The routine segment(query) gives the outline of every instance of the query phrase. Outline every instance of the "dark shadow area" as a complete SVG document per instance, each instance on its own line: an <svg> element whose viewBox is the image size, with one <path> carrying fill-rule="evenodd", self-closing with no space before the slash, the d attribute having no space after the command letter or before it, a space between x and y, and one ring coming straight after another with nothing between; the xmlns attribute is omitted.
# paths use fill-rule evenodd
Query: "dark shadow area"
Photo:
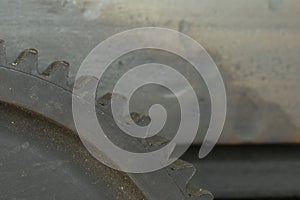
<svg viewBox="0 0 300 200"><path fill-rule="evenodd" d="M201 160L197 157L199 149L199 147L192 147L184 154L183 159L194 164L197 169L196 175L192 178L192 183L200 183L202 187L211 191L217 199L256 199L267 198L271 199L278 198L300 198L300 156L300 145L246 145L244 146L218 146L205 158Z"/></svg>

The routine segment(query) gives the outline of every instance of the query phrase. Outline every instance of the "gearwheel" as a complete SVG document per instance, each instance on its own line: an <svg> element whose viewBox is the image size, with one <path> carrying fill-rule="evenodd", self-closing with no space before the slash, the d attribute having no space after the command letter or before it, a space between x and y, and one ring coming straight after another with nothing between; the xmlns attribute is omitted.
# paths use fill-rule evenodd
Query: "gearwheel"
<svg viewBox="0 0 300 200"><path fill-rule="evenodd" d="M212 193L195 186L188 184L196 170L192 164L179 160L168 167L154 172L142 174L128 174L111 169L102 164L91 156L81 143L77 135L72 114L72 80L69 76L69 64L64 61L55 61L41 73L38 66L38 51L34 49L26 49L11 63L7 62L4 41L0 39L0 78L1 82L0 89L0 141L1 145L0 162L0 169L4 174L0 183L1 199L137 199L161 200L166 199L213 199ZM105 101L106 96L97 101L96 110L103 113L107 123L111 122L112 118L106 104L110 101ZM121 138L114 138L123 144L128 144ZM120 129L111 128L111 132L119 133ZM159 145L165 143L159 139L154 144ZM142 144L144 148L152 144Z"/></svg>

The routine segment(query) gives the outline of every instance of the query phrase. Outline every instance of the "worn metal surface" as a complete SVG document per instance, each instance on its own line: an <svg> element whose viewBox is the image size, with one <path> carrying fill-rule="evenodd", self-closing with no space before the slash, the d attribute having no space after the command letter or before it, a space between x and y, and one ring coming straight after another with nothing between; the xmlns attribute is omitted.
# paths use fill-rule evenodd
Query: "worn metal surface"
<svg viewBox="0 0 300 200"><path fill-rule="evenodd" d="M70 86L68 77L69 71L69 67L67 63L63 61L57 61L52 64L42 72L39 71L37 60L38 56L38 51L33 49L27 49L20 54L14 62L6 63L6 57L4 41L0 41L0 47L2 54L0 54L0 61L4 65L0 67L0 78L1 82L0 91L0 101L15 105L40 115L66 128L71 131L76 135L76 130L73 118L71 104L72 106L72 86ZM172 165L178 168L167 167L154 172L141 174L127 174L137 186L140 192L148 199L189 199L212 198L212 194L195 186L192 186L188 184L195 172L195 167L182 161L177 161ZM125 136L115 124L112 118L110 107L103 103L96 106L99 119L109 131L107 135L112 141L118 144L122 148L131 148L135 151L149 151L157 147L152 145L145 140L140 140L136 138L129 138ZM79 84L89 84L84 81ZM191 187L196 188L196 193L195 189L190 190ZM137 194L136 199L141 198ZM159 183L163 187L158 187ZM110 155L104 155L109 158ZM68 139L63 142L67 143Z"/></svg>
<svg viewBox="0 0 300 200"><path fill-rule="evenodd" d="M298 0L229 0L225 1L195 0L182 1L178 0L155 0L151 2L138 0L107 0L103 1L91 0L28 0L24 3L18 0L1 0L0 5L0 34L5 40L14 42L8 44L8 49L10 60L14 59L16 55L16 49L22 49L33 47L42 50L40 60L42 68L53 60L67 59L73 67L71 75L74 75L80 64L90 50L97 44L113 34L130 28L146 26L159 26L166 27L181 31L189 35L198 41L207 49L219 66L225 80L228 96L228 114L227 119L220 143L284 143L299 142L300 116L300 95L298 91L300 84L299 78L300 70L300 25L299 14L300 4ZM201 100L203 115L201 133L207 128L207 121L209 113L209 100L206 95L202 95ZM102 95L108 92L117 75L112 71L103 82ZM136 56L129 56L124 58L124 65L137 63L143 59ZM189 68L184 63L181 68ZM200 135L197 142L201 142ZM172 61L167 64L172 65Z"/></svg>
<svg viewBox="0 0 300 200"><path fill-rule="evenodd" d="M94 199L145 199L144 196L127 175L111 169L103 165L93 158L73 133L66 129L56 125L46 119L11 105L0 103L0 188L0 198L3 199Z"/></svg>
<svg viewBox="0 0 300 200"><path fill-rule="evenodd" d="M43 69L54 60L66 59L72 64L71 75L74 75L80 64L90 50L97 44L113 34L132 28L146 26L161 26L181 31L189 35L201 43L207 49L219 66L224 78L227 89L229 106L227 119L220 143L230 144L235 143L292 143L299 142L300 109L299 105L300 43L300 2L296 0L229 0L225 1L209 0L155 0L151 1L137 0L107 0L103 1L91 0L25 0L0 0L0 36L8 41L8 60L13 61L18 54L17 50L33 47L40 50L41 54L39 58L40 68ZM270 155L274 152L279 156L269 160L261 150L255 151L250 148L248 153L241 151L244 147L235 149L228 154L226 149L220 149L221 165L216 157L195 164L202 175L196 175L196 181L214 192L221 198L226 196L230 199L233 189L235 197L267 197L266 191L271 191L269 197L276 193L287 198L287 192L297 195L298 178L297 151L291 152L288 147L277 151L271 148ZM201 130L205 130L209 113L207 96L203 95L201 99L203 118ZM143 61L145 57L129 56L115 66L120 68L125 65L137 63ZM108 88L115 78L115 74L111 72L103 83L104 87L100 96L109 92ZM292 156L282 160L285 153ZM253 162L254 166L249 163L248 157ZM267 171L269 179L264 178ZM233 187L228 193L227 187ZM181 63L182 69L187 66Z"/></svg>

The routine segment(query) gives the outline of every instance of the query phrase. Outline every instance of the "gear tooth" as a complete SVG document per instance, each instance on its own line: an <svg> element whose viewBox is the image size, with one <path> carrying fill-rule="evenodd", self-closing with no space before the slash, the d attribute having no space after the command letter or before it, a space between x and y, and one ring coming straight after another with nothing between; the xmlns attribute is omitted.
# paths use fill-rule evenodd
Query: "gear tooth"
<svg viewBox="0 0 300 200"><path fill-rule="evenodd" d="M5 41L1 39L0 40L0 65L2 66L6 66L7 64L6 52L5 47Z"/></svg>
<svg viewBox="0 0 300 200"><path fill-rule="evenodd" d="M187 186L189 182L195 173L196 171L195 167L191 164L182 160L177 160L169 166L170 172L172 175L178 186L179 185L182 189L186 190L185 192L187 193Z"/></svg>
<svg viewBox="0 0 300 200"><path fill-rule="evenodd" d="M179 159L171 164L169 167L171 175L176 182L179 187L183 189L187 197L190 197L187 199L199 199L199 197L208 197L208 199L213 199L213 194L208 191L197 186L190 184L190 182L196 171L196 169L193 164L187 162Z"/></svg>
<svg viewBox="0 0 300 200"><path fill-rule="evenodd" d="M13 63L11 63L11 65L19 70L27 73L36 74L38 70L38 52L36 49L30 48L31 49L27 49L20 53L19 55Z"/></svg>
<svg viewBox="0 0 300 200"><path fill-rule="evenodd" d="M98 79L96 77L87 75L85 75L76 79L74 84L74 88L73 93L75 89L75 95L76 95L80 98L78 99L83 99L87 101L88 102L92 102L94 97L90 91L94 91L93 90L94 85L98 83Z"/></svg>
<svg viewBox="0 0 300 200"><path fill-rule="evenodd" d="M182 180L182 184L186 185L190 180L192 178L196 171L195 167L191 164L182 160L178 160L176 161L170 165L170 167L173 172L174 173L179 174L181 178L180 179L180 183Z"/></svg>
<svg viewBox="0 0 300 200"><path fill-rule="evenodd" d="M52 82L57 84L61 86L69 86L68 80L69 76L69 63L65 61L55 61L47 67L45 71L42 72L42 75L46 76Z"/></svg>
<svg viewBox="0 0 300 200"><path fill-rule="evenodd" d="M42 74L46 76L51 76L57 73L60 74L64 74L65 77L68 77L69 69L69 63L65 61L56 61L52 63L51 63Z"/></svg>
<svg viewBox="0 0 300 200"><path fill-rule="evenodd" d="M170 142L171 140L165 137L158 135L153 136L148 138L146 138L146 140L151 147L155 147L164 145ZM148 124L151 120L151 119L148 115L146 118Z"/></svg>
<svg viewBox="0 0 300 200"><path fill-rule="evenodd" d="M75 77L68 77L67 84L70 89L73 89L75 82Z"/></svg>
<svg viewBox="0 0 300 200"><path fill-rule="evenodd" d="M213 200L214 198L214 196L210 191L206 190L194 185L188 184L187 187L187 191L188 195L190 198L191 199L199 199L199 196L202 200L202 196L204 200L205 199Z"/></svg>
<svg viewBox="0 0 300 200"><path fill-rule="evenodd" d="M109 104L110 104L112 96L112 93L106 93L106 94L99 98L97 98L97 103L101 105L101 106L105 106Z"/></svg>

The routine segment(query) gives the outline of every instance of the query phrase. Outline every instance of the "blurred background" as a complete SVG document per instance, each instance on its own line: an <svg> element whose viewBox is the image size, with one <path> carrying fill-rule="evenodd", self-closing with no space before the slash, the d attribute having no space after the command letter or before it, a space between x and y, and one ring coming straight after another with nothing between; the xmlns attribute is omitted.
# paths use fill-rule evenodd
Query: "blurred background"
<svg viewBox="0 0 300 200"><path fill-rule="evenodd" d="M217 148L205 159L200 161L195 157L198 147L191 148L184 157L194 163L199 170L193 181L201 183L203 187L213 192L217 198L285 198L300 197L300 150L297 145L300 141L300 21L300 1L296 0L178 0L44 0L0 0L0 37L6 41L8 60L13 61L22 50L32 47L39 50L39 61L41 70L55 60L67 60L71 65L71 76L74 76L82 61L97 44L114 34L133 28L149 26L170 28L185 33L200 43L210 54L216 63L223 77L227 93L228 111L225 126ZM201 91L198 95L203 113L200 131L195 146L201 144L201 135L207 127L210 114L210 103L205 84L196 82L196 86ZM121 58L122 62L115 62L116 70L119 65L132 65L148 58L137 54ZM99 96L109 92L111 84L117 77L117 71L111 71L103 81ZM186 70L187 76L193 76ZM155 53L146 52L148 56Z"/></svg>

